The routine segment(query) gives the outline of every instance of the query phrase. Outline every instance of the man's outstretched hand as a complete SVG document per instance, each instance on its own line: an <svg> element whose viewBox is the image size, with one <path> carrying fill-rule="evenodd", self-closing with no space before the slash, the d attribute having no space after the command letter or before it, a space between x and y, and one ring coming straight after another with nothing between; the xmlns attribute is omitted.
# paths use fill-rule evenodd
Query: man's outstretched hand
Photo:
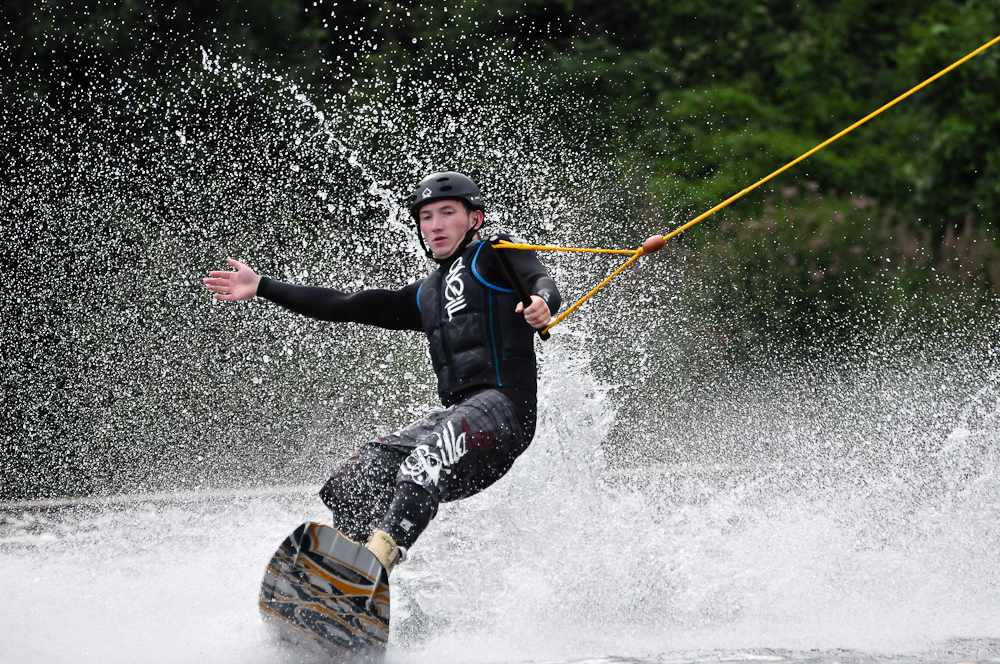
<svg viewBox="0 0 1000 664"><path fill-rule="evenodd" d="M254 272L250 267L234 259L227 257L226 261L235 268L236 272L220 271L211 271L208 278L203 279L207 289L216 293L214 297L219 300L234 301L248 300L256 296L258 287L261 277Z"/></svg>
<svg viewBox="0 0 1000 664"><path fill-rule="evenodd" d="M544 299L537 295L531 295L531 305L525 309L522 303L518 303L515 312L520 313L523 311L526 320L533 328L542 329L548 325L551 319L551 313L547 304Z"/></svg>

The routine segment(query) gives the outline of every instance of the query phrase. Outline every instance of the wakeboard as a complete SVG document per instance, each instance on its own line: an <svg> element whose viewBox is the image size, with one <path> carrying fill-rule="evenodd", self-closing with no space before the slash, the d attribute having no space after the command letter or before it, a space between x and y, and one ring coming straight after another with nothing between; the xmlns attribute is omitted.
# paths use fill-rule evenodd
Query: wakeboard
<svg viewBox="0 0 1000 664"><path fill-rule="evenodd" d="M267 567L261 587L259 607L266 624L276 632L278 637L338 662L377 661L383 657L389 633L390 601L388 577L381 563L368 549L329 526L316 523L304 523L283 541Z"/></svg>

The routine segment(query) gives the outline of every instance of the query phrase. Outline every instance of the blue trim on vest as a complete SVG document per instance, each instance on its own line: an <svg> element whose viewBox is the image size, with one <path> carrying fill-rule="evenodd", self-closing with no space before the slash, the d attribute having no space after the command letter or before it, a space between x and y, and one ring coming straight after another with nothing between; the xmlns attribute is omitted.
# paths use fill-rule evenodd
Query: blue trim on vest
<svg viewBox="0 0 1000 664"><path fill-rule="evenodd" d="M488 290L485 294L488 302L488 306L490 333L490 340L494 356L494 361L497 378L498 387L503 387L502 381L500 375L500 368L497 351L497 347L494 330L495 327L494 322L493 305L492 298Z"/></svg>
<svg viewBox="0 0 1000 664"><path fill-rule="evenodd" d="M422 281L420 285L418 288L417 298L418 312L421 312L420 296L422 289L423 283Z"/></svg>
<svg viewBox="0 0 1000 664"><path fill-rule="evenodd" d="M484 279L481 276L476 268L476 263L478 259L480 251L486 246L487 246L485 242L476 251L472 261L471 270L475 278L488 288L502 292L509 293L514 293L515 291L511 289L507 289L491 284Z"/></svg>

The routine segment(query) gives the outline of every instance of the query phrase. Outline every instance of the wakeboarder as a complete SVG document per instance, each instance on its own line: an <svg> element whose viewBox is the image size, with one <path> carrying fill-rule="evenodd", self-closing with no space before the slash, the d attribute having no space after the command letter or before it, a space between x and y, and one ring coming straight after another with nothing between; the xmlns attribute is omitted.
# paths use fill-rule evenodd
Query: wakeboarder
<svg viewBox="0 0 1000 664"><path fill-rule="evenodd" d="M348 294L329 288L290 285L259 275L242 262L226 258L237 271L214 271L203 281L216 299L234 301L263 297L296 313L326 321L363 323L394 330L411 330L426 334L442 406L396 432L363 444L335 470L319 494L332 513L333 525L348 538L365 544L389 574L437 514L439 503L465 498L485 489L502 477L533 439L536 421L536 364L534 336L560 307L561 298L554 282L531 250L498 249L481 238L485 207L479 187L471 178L456 172L437 172L422 179L407 200L423 250L439 266L427 277L397 290L372 289ZM525 307L515 291L523 283L531 303ZM509 261L502 261L501 251L508 252Z"/></svg>

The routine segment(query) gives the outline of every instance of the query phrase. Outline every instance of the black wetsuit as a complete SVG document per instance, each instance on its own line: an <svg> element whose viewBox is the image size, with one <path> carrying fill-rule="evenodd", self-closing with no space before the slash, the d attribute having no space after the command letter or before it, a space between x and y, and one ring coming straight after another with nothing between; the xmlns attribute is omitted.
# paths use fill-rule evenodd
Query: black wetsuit
<svg viewBox="0 0 1000 664"><path fill-rule="evenodd" d="M533 438L536 418L536 368L533 329L515 309L519 301L490 243L476 242L442 262L434 274L398 290L367 290L352 295L328 288L293 286L262 277L257 294L304 315L330 321L366 323L390 329L423 331L427 336L441 400L445 407L393 434L365 444L340 466L320 493L334 514L335 523L347 536L364 541L376 526L389 533L401 547L409 548L436 513L438 503L472 495L500 478ZM531 251L505 250L529 292L544 298L553 314L562 302L556 286Z"/></svg>

